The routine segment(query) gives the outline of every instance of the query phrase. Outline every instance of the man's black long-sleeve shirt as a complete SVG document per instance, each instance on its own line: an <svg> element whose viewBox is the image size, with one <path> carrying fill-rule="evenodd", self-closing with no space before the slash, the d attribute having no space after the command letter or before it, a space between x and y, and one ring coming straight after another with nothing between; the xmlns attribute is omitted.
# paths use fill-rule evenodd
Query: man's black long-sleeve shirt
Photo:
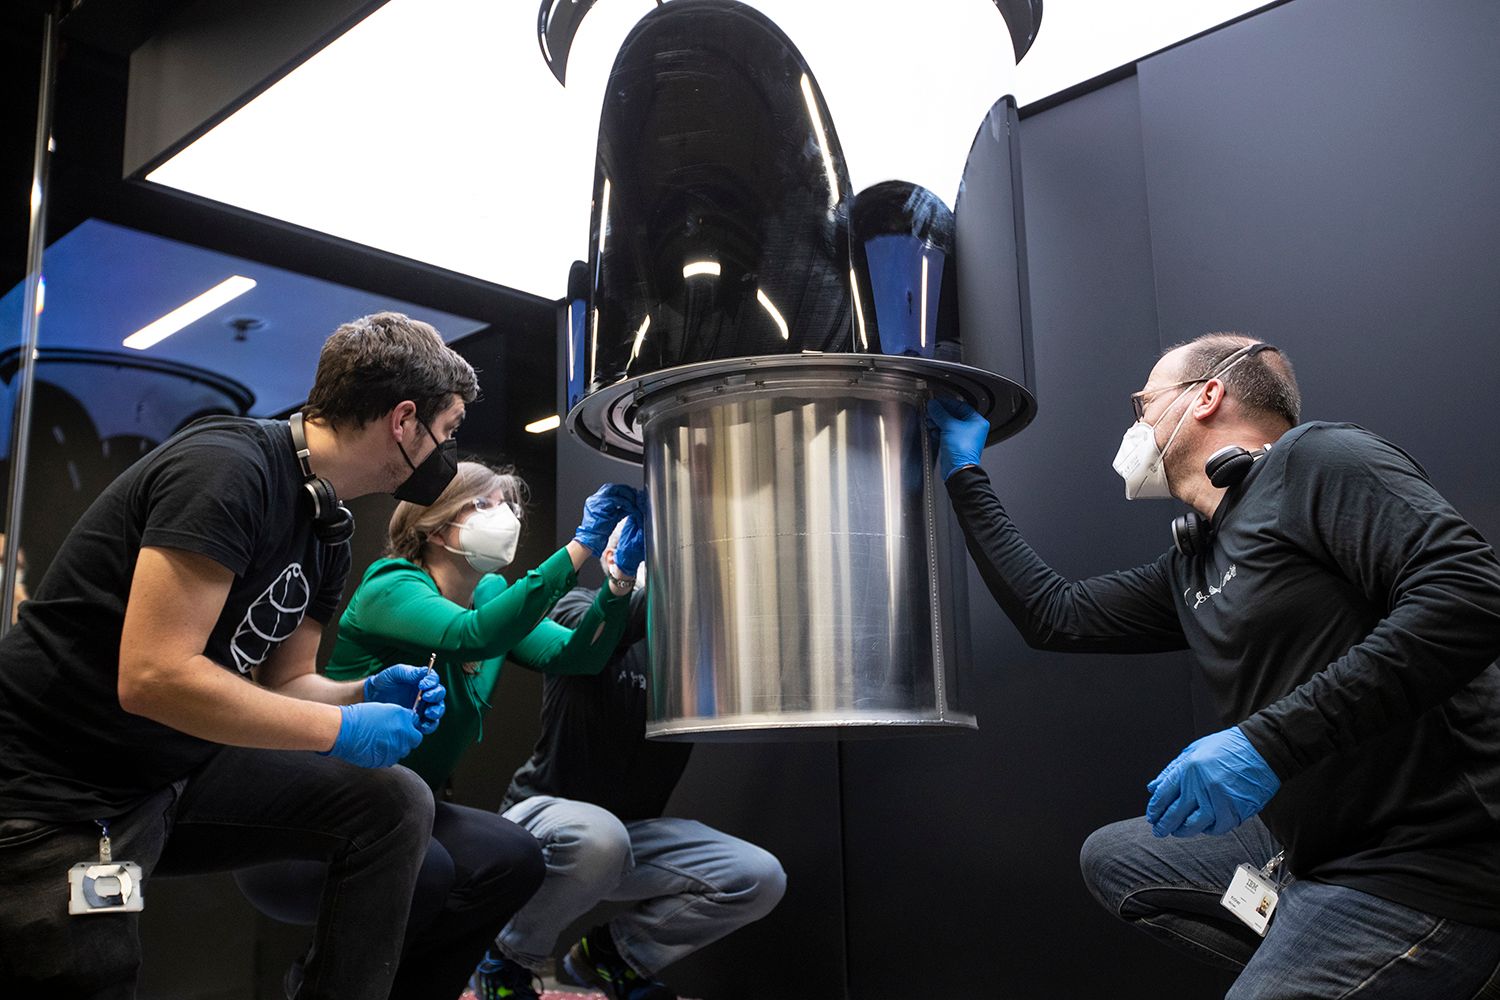
<svg viewBox="0 0 1500 1000"><path fill-rule="evenodd" d="M978 466L956 471L947 486L977 566L993 595L1032 647L1052 650L1123 652L1192 649L1222 726L1238 725L1284 783L1262 814L1297 877L1340 884L1458 921L1500 928L1500 609L1500 563L1491 547L1433 487L1417 463L1395 446L1354 425L1311 423L1287 432L1220 505L1208 551L1190 558L1171 550L1150 564L1073 583L1058 576L1023 541Z"/></svg>

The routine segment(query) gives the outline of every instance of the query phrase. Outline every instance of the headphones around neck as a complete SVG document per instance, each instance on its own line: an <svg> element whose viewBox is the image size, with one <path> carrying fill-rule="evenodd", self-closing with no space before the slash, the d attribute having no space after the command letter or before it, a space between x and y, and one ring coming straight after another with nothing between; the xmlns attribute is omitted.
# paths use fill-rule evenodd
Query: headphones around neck
<svg viewBox="0 0 1500 1000"><path fill-rule="evenodd" d="M1242 483L1257 460L1265 456L1272 446L1268 443L1259 449L1250 452L1241 446L1228 446L1215 452L1206 460L1204 470L1212 485L1220 489L1230 489ZM1173 543L1177 552L1190 557L1206 551L1212 536L1212 522L1195 511L1191 511L1172 520L1171 527Z"/></svg>
<svg viewBox="0 0 1500 1000"><path fill-rule="evenodd" d="M326 479L315 475L310 469L309 452L303 427L303 414L299 411L288 419L297 459L304 477L303 487L312 505L314 535L322 542L329 545L339 545L349 541L354 531L354 518L351 512L339 502L332 484Z"/></svg>

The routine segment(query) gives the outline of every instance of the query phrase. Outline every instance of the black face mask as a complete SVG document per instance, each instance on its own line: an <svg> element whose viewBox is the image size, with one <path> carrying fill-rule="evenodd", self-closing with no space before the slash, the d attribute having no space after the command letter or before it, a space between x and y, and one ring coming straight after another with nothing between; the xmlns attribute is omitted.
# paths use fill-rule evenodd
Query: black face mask
<svg viewBox="0 0 1500 1000"><path fill-rule="evenodd" d="M436 446L432 453L419 465L414 465L398 441L398 446L412 472L407 478L392 494L396 499L424 506L432 504L455 477L457 469L456 448L456 438L451 435L447 441L439 442L424 422L424 427Z"/></svg>

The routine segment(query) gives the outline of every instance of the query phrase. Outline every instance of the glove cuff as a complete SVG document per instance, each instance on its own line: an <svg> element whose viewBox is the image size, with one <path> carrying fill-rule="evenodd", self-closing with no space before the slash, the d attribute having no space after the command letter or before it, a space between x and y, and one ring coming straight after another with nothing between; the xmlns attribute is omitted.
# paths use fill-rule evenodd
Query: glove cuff
<svg viewBox="0 0 1500 1000"><path fill-rule="evenodd" d="M333 745L327 751L318 751L318 755L325 756L333 755L342 757L341 750L341 744L345 739L349 729L348 723L352 706L346 705L340 705L340 726Z"/></svg>

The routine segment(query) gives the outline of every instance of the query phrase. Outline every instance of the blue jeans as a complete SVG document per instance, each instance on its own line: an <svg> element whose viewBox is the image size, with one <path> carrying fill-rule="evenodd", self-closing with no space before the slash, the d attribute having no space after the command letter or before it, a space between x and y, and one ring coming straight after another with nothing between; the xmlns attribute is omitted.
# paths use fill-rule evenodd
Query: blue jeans
<svg viewBox="0 0 1500 1000"><path fill-rule="evenodd" d="M609 924L618 952L636 971L648 977L690 953L771 912L785 891L785 873L776 858L761 848L692 820L665 818L623 823L608 811L588 803L546 796L532 796L510 808L503 816L528 830L541 844L547 871L541 888L495 939L497 952L536 971L544 965L564 928L602 901L634 903Z"/></svg>
<svg viewBox="0 0 1500 1000"><path fill-rule="evenodd" d="M390 996L395 1000L451 1000L458 996L494 936L538 888L545 872L538 843L528 832L490 812L443 801L436 802L431 837L410 898L405 940ZM262 913L290 924L315 924L330 865L320 861L284 861L237 870L233 875L243 895ZM289 979L295 983L298 969Z"/></svg>
<svg viewBox="0 0 1500 1000"><path fill-rule="evenodd" d="M1227 1000L1301 1000L1358 996L1362 1000L1467 1000L1500 996L1500 978L1486 986L1500 966L1500 931L1441 918L1344 886L1295 879L1284 887L1265 939L1259 938L1218 902L1240 863L1261 868L1281 849L1261 821L1254 818L1223 837L1157 838L1142 817L1112 824L1094 832L1082 846L1081 863L1084 879L1094 897L1112 913L1157 938L1212 964L1242 970Z"/></svg>
<svg viewBox="0 0 1500 1000"><path fill-rule="evenodd" d="M143 897L149 908L154 877L219 871L282 857L320 857L329 861L329 878L320 895L319 918L301 998L384 998L390 989L406 921L406 906L429 835L433 813L432 795L420 778L404 768L366 769L316 754L226 747L182 782L159 791L123 815L108 817L113 859L140 864L145 879ZM134 996L141 956L137 914L68 915L67 869L76 862L98 859L100 829L91 821L65 823L9 818L0 821L0 995L10 1000L59 997L127 1000Z"/></svg>

